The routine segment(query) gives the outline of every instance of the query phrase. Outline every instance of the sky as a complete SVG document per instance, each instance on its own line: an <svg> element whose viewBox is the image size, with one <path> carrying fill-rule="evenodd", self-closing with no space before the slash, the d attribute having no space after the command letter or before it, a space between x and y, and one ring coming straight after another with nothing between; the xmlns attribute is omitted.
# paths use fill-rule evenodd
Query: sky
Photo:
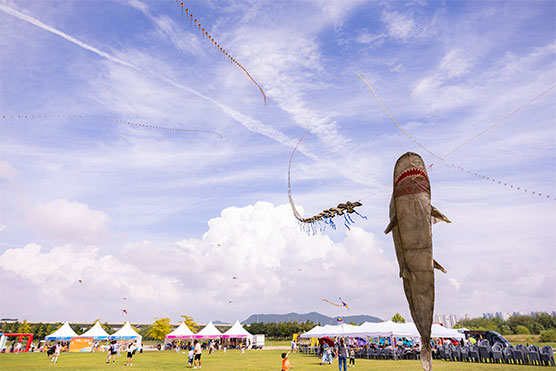
<svg viewBox="0 0 556 371"><path fill-rule="evenodd" d="M407 151L418 152L429 167L433 204L453 222L433 225L434 258L449 271L436 274L435 313L478 316L485 312L550 311L556 310L556 88L556 4L552 1L268 1L196 1L184 3L205 30L245 69L264 91L267 102L249 75L216 48L174 1L105 0L75 1L0 1L0 316L31 321L114 321L153 322L155 317L192 316L198 322L243 320L253 313L319 312L331 316L366 314L388 319L397 312L410 319L391 236L386 234L394 162ZM307 234L294 219L287 194L289 156L307 127L308 131L293 160L291 171L292 196L301 214L309 217L346 200L363 202L350 230L337 218L337 228ZM350 312L321 301L341 298L350 305ZM388 114L359 75L372 86ZM182 130L164 130L125 123L141 124Z"/></svg>

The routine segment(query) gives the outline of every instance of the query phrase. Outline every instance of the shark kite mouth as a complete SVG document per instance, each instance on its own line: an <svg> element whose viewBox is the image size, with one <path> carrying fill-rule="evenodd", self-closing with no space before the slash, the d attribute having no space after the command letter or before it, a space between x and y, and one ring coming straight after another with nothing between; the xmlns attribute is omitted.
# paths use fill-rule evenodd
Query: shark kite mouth
<svg viewBox="0 0 556 371"><path fill-rule="evenodd" d="M406 170L405 170L399 175L395 181L394 186L395 187L403 180L409 177L414 178L421 176L422 177L427 180L428 180L427 174L422 170L418 168L410 168Z"/></svg>

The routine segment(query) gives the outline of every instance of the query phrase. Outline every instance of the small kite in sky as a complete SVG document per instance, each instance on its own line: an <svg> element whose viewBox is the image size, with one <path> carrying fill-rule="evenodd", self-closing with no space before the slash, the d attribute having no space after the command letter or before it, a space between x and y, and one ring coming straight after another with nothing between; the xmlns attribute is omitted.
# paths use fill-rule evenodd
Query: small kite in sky
<svg viewBox="0 0 556 371"><path fill-rule="evenodd" d="M342 318L338 318L336 319L337 323L342 324L344 323L344 320Z"/></svg>
<svg viewBox="0 0 556 371"><path fill-rule="evenodd" d="M341 296L339 299L340 299L341 304L335 303L326 299L322 299L322 301L324 301L332 305L339 307L344 307L348 309L349 311L349 306L345 302L341 300Z"/></svg>
<svg viewBox="0 0 556 371"><path fill-rule="evenodd" d="M217 247L220 248L221 246L220 242L218 245L217 243Z"/></svg>
<svg viewBox="0 0 556 371"><path fill-rule="evenodd" d="M231 300L227 302L230 304L233 302Z"/></svg>
<svg viewBox="0 0 556 371"><path fill-rule="evenodd" d="M125 309L123 309L122 312L126 314L128 314L127 310Z"/></svg>
<svg viewBox="0 0 556 371"><path fill-rule="evenodd" d="M233 276L232 279L237 280L238 277L237 276Z"/></svg>
<svg viewBox="0 0 556 371"><path fill-rule="evenodd" d="M339 299L343 307L345 307L349 310L350 309L348 304L344 302L341 298L341 296Z"/></svg>
<svg viewBox="0 0 556 371"><path fill-rule="evenodd" d="M83 282L80 278L78 281L81 285Z"/></svg>

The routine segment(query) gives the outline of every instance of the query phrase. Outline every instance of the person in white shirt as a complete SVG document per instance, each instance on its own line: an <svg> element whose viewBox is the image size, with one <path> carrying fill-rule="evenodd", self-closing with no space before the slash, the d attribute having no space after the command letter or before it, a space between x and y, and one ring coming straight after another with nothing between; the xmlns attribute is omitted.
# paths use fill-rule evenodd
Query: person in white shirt
<svg viewBox="0 0 556 371"><path fill-rule="evenodd" d="M198 362L198 368L201 368L201 353L202 353L200 341L196 340L194 342L194 366L193 368L195 369Z"/></svg>

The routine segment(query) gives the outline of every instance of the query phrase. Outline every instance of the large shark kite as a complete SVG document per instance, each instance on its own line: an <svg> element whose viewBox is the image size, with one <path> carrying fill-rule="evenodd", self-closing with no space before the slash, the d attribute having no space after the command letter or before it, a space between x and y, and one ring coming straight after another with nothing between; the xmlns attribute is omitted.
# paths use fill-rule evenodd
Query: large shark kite
<svg viewBox="0 0 556 371"><path fill-rule="evenodd" d="M390 222L384 233L392 232L400 272L406 297L410 308L411 315L421 336L421 362L424 370L428 371L432 370L432 355L430 341L431 329L433 318L435 290L433 269L438 269L446 273L445 269L433 259L432 246L432 223L441 220L450 223L448 219L430 203L431 197L430 184L425 165L421 157L417 153L408 152L400 157L397 161L394 170L394 177L393 192L390 207Z"/></svg>

